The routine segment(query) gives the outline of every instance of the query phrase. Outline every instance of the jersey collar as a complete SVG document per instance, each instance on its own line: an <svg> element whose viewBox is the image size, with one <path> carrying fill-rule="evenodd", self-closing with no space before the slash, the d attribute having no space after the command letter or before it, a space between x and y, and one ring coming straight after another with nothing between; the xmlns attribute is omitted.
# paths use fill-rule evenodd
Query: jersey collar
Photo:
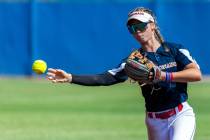
<svg viewBox="0 0 210 140"><path fill-rule="evenodd" d="M162 44L156 51L157 52L147 52L144 50L142 49L144 48L140 48L138 49L141 54L145 56L147 56L147 55L152 53L153 54L159 54L169 56L170 55L168 50L165 50L170 48L166 48L167 46L164 47Z"/></svg>

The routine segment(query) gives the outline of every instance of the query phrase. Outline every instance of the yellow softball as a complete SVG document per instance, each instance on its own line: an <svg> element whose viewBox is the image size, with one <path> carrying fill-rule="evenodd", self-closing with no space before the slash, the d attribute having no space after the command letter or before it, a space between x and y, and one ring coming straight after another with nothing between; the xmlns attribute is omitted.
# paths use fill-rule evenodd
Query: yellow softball
<svg viewBox="0 0 210 140"><path fill-rule="evenodd" d="M45 61L41 60L35 60L32 65L32 70L37 74L41 74L45 73L45 72L47 68L47 63Z"/></svg>

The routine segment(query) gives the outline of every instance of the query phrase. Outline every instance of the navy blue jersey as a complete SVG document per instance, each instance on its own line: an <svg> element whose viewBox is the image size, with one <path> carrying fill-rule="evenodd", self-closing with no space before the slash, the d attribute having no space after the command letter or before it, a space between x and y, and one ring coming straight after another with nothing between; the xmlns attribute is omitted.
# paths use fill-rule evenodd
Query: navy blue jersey
<svg viewBox="0 0 210 140"><path fill-rule="evenodd" d="M171 83L164 82L160 82L153 85L146 85L141 87L142 93L145 99L145 104L147 112L148 111L154 112L161 111L176 107L179 104L186 101L188 97L187 90L187 83L169 82ZM181 45L180 44L170 43L165 43L164 46L160 46L157 50L156 52L146 52L142 50L144 49L139 49L139 51L155 64L160 67L162 71L171 72L175 72L183 70L185 66L195 61L191 56L188 50ZM125 62L122 62L119 67L108 71L109 73L118 79L125 79L126 75L124 71Z"/></svg>

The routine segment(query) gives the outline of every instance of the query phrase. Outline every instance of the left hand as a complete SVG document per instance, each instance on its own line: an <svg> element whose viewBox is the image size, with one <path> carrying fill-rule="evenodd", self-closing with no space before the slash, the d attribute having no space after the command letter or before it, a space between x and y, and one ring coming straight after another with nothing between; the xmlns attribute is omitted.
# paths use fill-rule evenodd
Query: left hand
<svg viewBox="0 0 210 140"><path fill-rule="evenodd" d="M160 81L164 81L165 79L165 78L164 74L165 76L164 72L162 72L160 68L158 66L154 65L149 75L150 82L151 81L155 83Z"/></svg>
<svg viewBox="0 0 210 140"><path fill-rule="evenodd" d="M137 50L133 52L132 52L130 56L128 58L125 65L125 71L128 76L129 77L135 81L138 81L140 83L152 84L152 83L160 81L162 77L162 73L161 69L157 66L151 61L144 56Z"/></svg>

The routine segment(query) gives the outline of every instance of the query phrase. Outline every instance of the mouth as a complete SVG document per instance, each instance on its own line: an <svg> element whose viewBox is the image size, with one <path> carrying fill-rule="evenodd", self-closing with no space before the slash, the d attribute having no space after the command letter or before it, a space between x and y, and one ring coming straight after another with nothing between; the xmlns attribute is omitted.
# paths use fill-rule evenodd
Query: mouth
<svg viewBox="0 0 210 140"><path fill-rule="evenodd" d="M139 42L143 42L142 43L146 41L146 40L145 36L141 35L137 35L136 38Z"/></svg>
<svg viewBox="0 0 210 140"><path fill-rule="evenodd" d="M145 37L142 35L137 35L136 38L142 40L144 40Z"/></svg>

